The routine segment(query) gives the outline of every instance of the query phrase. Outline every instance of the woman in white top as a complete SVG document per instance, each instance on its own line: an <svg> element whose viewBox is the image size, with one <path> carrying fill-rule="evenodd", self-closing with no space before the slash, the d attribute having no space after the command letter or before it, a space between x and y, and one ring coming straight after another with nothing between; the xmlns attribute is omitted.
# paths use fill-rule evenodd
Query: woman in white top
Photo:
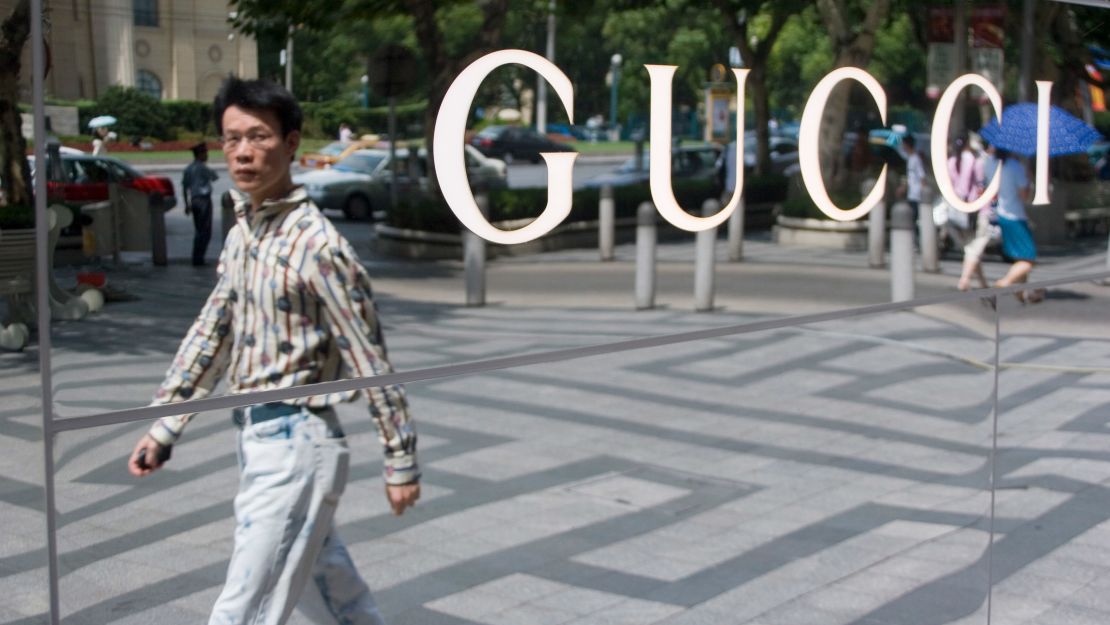
<svg viewBox="0 0 1110 625"><path fill-rule="evenodd" d="M94 138L92 144L93 147L92 152L93 156L108 154L107 145L109 132L107 126L102 126L95 129L94 134Z"/></svg>

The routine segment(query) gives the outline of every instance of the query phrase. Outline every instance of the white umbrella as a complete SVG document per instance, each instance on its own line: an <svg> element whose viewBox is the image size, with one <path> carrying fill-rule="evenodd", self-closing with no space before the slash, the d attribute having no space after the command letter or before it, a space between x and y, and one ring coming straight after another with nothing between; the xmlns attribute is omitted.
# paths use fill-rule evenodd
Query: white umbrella
<svg viewBox="0 0 1110 625"><path fill-rule="evenodd" d="M115 124L118 120L114 117L109 115L102 115L94 118L89 121L88 126L89 128L94 129Z"/></svg>

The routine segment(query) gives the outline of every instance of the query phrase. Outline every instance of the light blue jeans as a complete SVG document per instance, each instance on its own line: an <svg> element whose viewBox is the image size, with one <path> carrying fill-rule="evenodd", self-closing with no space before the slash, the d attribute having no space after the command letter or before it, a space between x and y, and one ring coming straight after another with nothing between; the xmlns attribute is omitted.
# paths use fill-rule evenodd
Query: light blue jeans
<svg viewBox="0 0 1110 625"><path fill-rule="evenodd" d="M295 607L317 624L382 625L383 621L371 595L334 528L333 516L348 478L349 458L347 443L333 411L303 411L255 424L248 423L239 433L240 487L234 503L237 523L234 546L225 585L213 609L208 625L278 625L286 622Z"/></svg>

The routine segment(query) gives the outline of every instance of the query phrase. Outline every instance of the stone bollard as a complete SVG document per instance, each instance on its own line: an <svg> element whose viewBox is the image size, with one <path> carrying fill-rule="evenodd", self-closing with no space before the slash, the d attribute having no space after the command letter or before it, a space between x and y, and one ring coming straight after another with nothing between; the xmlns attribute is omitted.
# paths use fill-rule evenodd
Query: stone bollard
<svg viewBox="0 0 1110 625"><path fill-rule="evenodd" d="M599 229L598 234L600 261L611 261L614 257L615 219L615 203L612 185L606 185L601 188L599 204Z"/></svg>
<svg viewBox="0 0 1110 625"><path fill-rule="evenodd" d="M868 260L870 268L881 268L885 266L886 226L886 201L881 201L869 212L868 231ZM866 196L876 182L875 178L863 181L860 191Z"/></svg>
<svg viewBox="0 0 1110 625"><path fill-rule="evenodd" d="M637 213L636 248L635 302L637 310L651 309L655 306L656 256L657 228L656 221L656 210L652 202L644 202L639 205Z"/></svg>
<svg viewBox="0 0 1110 625"><path fill-rule="evenodd" d="M1110 234L1108 234L1107 249L1107 253L1106 270L1110 272ZM1104 279L1103 282L1104 285L1110 286L1110 277Z"/></svg>
<svg viewBox="0 0 1110 625"><path fill-rule="evenodd" d="M937 241L937 229L933 218L932 207L932 190L926 186L922 191L922 197L920 202L917 216L923 271L934 273L939 273L939 251Z"/></svg>
<svg viewBox="0 0 1110 625"><path fill-rule="evenodd" d="M891 218L891 249L890 258L891 298L893 302L907 301L914 299L914 225L913 210L906 201L901 200L893 204Z"/></svg>
<svg viewBox="0 0 1110 625"><path fill-rule="evenodd" d="M742 260L743 256L743 241L745 226L745 201L742 196L736 209L729 217L727 223L727 237L728 259L734 262ZM717 206L722 206L731 199L731 193L726 192Z"/></svg>
<svg viewBox="0 0 1110 625"><path fill-rule="evenodd" d="M717 235L717 228L696 232L695 286L695 311L700 312L707 312L713 310L714 298L715 244ZM702 216L711 216L719 212L721 204L718 200L708 199L702 204Z"/></svg>
<svg viewBox="0 0 1110 625"><path fill-rule="evenodd" d="M167 233L166 233L164 200L159 199L157 200L151 200L148 205L150 218L152 261L155 266L165 266L168 264L167 253Z"/></svg>
<svg viewBox="0 0 1110 625"><path fill-rule="evenodd" d="M463 230L463 252L466 299L466 306L484 306L486 302L486 282L485 277L486 241L482 238L469 230ZM488 216L488 194L484 192L478 192L475 197L476 204L483 215Z"/></svg>

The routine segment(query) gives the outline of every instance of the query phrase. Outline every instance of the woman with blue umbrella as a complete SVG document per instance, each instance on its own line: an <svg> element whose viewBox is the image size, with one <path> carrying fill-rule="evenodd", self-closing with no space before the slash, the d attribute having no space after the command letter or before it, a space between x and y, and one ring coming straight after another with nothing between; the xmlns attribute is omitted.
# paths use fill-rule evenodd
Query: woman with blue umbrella
<svg viewBox="0 0 1110 625"><path fill-rule="evenodd" d="M1005 276L994 283L996 287L1003 287L1026 282L1037 258L1036 247L1029 227L1025 206L1029 193L1029 183L1024 166L1014 154L996 146L995 156L1001 164L999 172L1001 179L998 193L996 215L1001 232L1003 255L1013 263ZM1043 290L1037 290L1027 295L1021 291L1015 292L1015 297L1022 302L1040 302L1044 296Z"/></svg>
<svg viewBox="0 0 1110 625"><path fill-rule="evenodd" d="M101 155L107 153L107 143L110 139L112 134L109 130L110 126L116 123L116 118L109 115L101 115L90 120L88 124L89 128L92 129L94 134L92 155Z"/></svg>
<svg viewBox="0 0 1110 625"><path fill-rule="evenodd" d="M1029 182L1024 167L1015 155L1034 157L1037 151L1038 105L1030 103L1021 103L1005 108L1000 122L993 120L981 130L982 138L996 147L998 159L1002 162L997 214L1002 236L1003 254L1014 261L1006 276L994 284L1001 287L1027 281L1036 259L1036 249L1028 223L1024 203L1028 197ZM1051 106L1048 117L1049 157L1084 152L1101 136L1082 121L1057 106ZM1022 301L1036 302L1044 298L1043 290L1037 290L1027 295L1016 291L1015 296Z"/></svg>

